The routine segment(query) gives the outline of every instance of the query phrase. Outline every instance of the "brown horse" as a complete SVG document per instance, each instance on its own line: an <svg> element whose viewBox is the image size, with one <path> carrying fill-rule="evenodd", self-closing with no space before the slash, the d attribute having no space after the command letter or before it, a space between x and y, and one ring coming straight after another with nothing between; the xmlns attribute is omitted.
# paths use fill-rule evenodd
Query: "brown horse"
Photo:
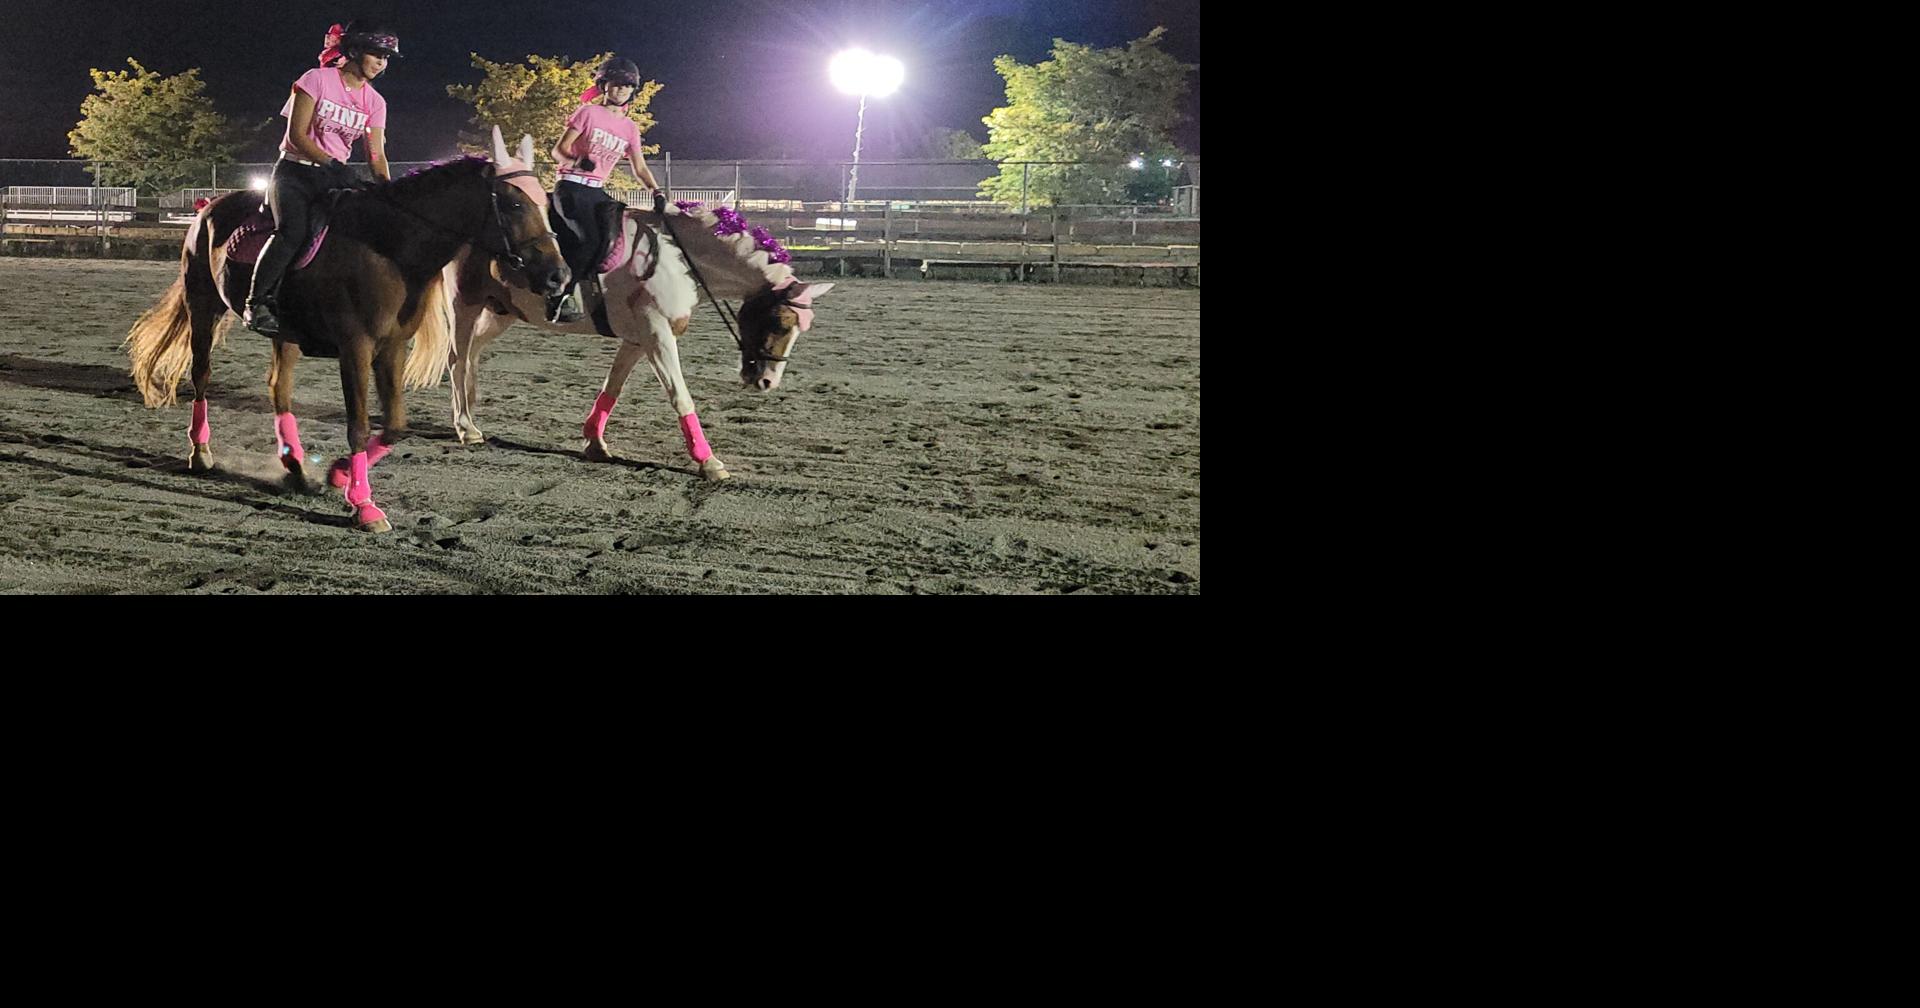
<svg viewBox="0 0 1920 1008"><path fill-rule="evenodd" d="M366 470L408 433L403 388L436 383L451 350L451 314L440 270L469 245L523 275L527 286L544 294L560 291L570 276L547 220L547 197L531 173L532 137L522 137L518 159L509 156L496 126L492 161L477 157L454 160L336 199L321 247L308 266L290 271L280 290L282 334L275 337L269 382L282 464L297 480L307 479L293 406L293 366L303 353L338 357L348 420L349 455L331 466L330 482L343 488L360 530L384 533L392 527L373 499ZM227 311L243 315L251 281L252 265L229 260L243 225L260 220L261 195L244 190L223 196L202 210L185 237L179 279L135 324L126 338L134 378L148 407L173 404L179 382L191 363L194 397L189 468L203 473L213 468L207 410L211 350L225 330L215 331ZM370 370L378 382L385 426L379 437L371 436L366 401ZM409 339L418 334L412 363L402 366Z"/></svg>

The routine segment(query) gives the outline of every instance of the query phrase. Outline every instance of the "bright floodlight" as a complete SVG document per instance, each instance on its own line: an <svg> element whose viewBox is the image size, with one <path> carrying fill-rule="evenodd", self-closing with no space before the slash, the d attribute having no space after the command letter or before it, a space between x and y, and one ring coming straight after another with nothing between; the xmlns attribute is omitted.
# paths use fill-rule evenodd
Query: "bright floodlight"
<svg viewBox="0 0 1920 1008"><path fill-rule="evenodd" d="M250 186L253 190L262 191L267 190L269 183L268 177L254 176L250 180Z"/></svg>
<svg viewBox="0 0 1920 1008"><path fill-rule="evenodd" d="M878 97L889 94L899 87L904 78L904 67L897 59L875 55L863 49L844 50L831 59L829 70L833 85L844 93Z"/></svg>
<svg viewBox="0 0 1920 1008"><path fill-rule="evenodd" d="M1172 167L1175 163L1170 159L1163 159L1161 163L1163 167Z"/></svg>
<svg viewBox="0 0 1920 1008"><path fill-rule="evenodd" d="M1140 157L1136 157L1128 162L1130 168L1137 170L1144 168L1144 160Z"/></svg>
<svg viewBox="0 0 1920 1008"><path fill-rule="evenodd" d="M829 69L830 77L835 86L844 93L856 95L860 97L852 164L848 177L846 202L854 202L857 192L858 169L864 126L864 114L868 97L883 97L898 88L904 77L904 68L898 60L889 57L877 56L863 49L855 48L842 51L831 59Z"/></svg>

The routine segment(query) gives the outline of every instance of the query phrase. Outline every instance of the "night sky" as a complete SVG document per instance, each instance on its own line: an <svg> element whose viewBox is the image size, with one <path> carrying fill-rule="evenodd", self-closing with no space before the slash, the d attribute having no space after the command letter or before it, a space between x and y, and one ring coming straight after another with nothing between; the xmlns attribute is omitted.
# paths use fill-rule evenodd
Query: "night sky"
<svg viewBox="0 0 1920 1008"><path fill-rule="evenodd" d="M1055 37L1101 47L1120 45L1161 24L1169 29L1161 48L1184 62L1199 64L1199 1L992 0L893 2L869 0L794 0L790 2L575 0L344 0L338 3L303 0L4 0L0 10L0 158L64 158L82 99L92 90L87 69L126 70L129 56L166 75L197 67L218 112L249 125L276 114L295 78L314 65L327 26L359 15L382 20L399 35L403 54L374 85L389 100L388 155L395 161L431 160L451 155L471 109L445 95L445 85L479 82L469 51L498 62L519 62L531 53L579 58L610 49L636 61L643 76L666 85L649 107L659 123L645 138L681 159L782 158L842 161L850 155L858 99L835 92L825 72L831 54L853 44L896 57L906 65L906 82L896 94L868 101L863 161L908 156L904 149L933 127L953 127L987 139L981 117L1004 102L1003 83L990 64L1002 52L1030 64L1046 57ZM1199 153L1199 75L1189 75L1188 118L1175 139L1192 153ZM278 121L240 159L267 160L285 125ZM543 152L556 138L540 137L535 144Z"/></svg>

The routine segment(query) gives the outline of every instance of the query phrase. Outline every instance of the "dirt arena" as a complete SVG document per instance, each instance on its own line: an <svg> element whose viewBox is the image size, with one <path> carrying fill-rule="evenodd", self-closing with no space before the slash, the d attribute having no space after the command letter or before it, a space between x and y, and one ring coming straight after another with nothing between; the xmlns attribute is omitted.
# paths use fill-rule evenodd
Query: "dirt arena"
<svg viewBox="0 0 1920 1008"><path fill-rule="evenodd" d="M1200 589L1200 294L1193 290L846 278L822 300L778 391L751 393L737 383L738 351L707 305L681 343L682 363L709 441L735 478L714 484L700 480L663 394L644 363L637 367L607 428L615 463L584 462L579 431L613 356L614 340L515 327L494 343L483 362L477 419L489 443L463 447L452 436L446 385L408 395L414 434L372 471L375 497L395 525L385 536L354 532L339 490L295 491L278 466L266 380L270 342L235 325L215 352L211 404L213 474L186 472L191 384L177 406L147 410L130 380L120 340L177 274L174 262L0 258L0 593L794 593L1197 594ZM296 412L315 474L346 449L336 360L306 359L297 368Z"/></svg>

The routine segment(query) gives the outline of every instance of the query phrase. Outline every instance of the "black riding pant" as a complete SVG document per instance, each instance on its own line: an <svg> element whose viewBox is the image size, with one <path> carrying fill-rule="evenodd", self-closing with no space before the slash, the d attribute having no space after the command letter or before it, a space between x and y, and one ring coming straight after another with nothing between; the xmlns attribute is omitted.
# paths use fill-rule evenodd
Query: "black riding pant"
<svg viewBox="0 0 1920 1008"><path fill-rule="evenodd" d="M605 237L602 232L598 210L603 204L618 202L603 189L561 179L555 186L554 201L559 217L555 230L562 253L573 278L566 289L570 292L580 279L590 274L599 263L592 261Z"/></svg>
<svg viewBox="0 0 1920 1008"><path fill-rule="evenodd" d="M326 170L282 158L274 167L269 188L268 203L275 221L276 232L264 247L256 264L250 300L256 302L269 299L275 294L289 266L312 238L311 225L313 207L327 193L329 176Z"/></svg>

